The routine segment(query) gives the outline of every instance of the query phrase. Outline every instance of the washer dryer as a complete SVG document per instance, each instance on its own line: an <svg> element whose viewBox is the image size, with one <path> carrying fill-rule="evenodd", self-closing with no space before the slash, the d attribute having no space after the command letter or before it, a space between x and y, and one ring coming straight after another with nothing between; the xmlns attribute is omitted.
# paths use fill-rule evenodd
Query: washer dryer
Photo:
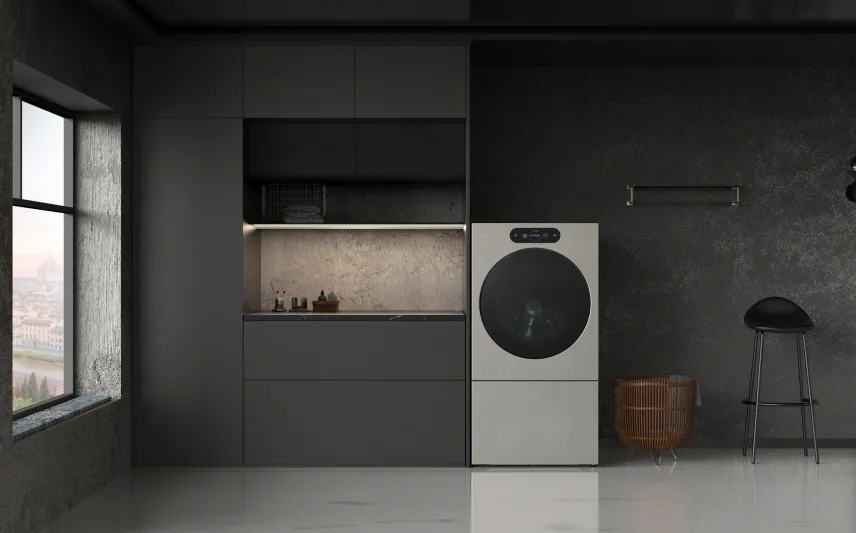
<svg viewBox="0 0 856 533"><path fill-rule="evenodd" d="M599 233L597 224L557 223L550 224L474 223L471 230L472 291L471 300L471 462L474 466L503 465L598 465L598 377L599 355L598 298Z"/></svg>

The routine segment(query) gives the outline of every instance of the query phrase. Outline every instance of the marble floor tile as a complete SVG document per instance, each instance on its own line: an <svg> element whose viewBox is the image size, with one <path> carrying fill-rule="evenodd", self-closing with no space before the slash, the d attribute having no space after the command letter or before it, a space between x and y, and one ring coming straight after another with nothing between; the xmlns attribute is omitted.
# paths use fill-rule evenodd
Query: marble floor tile
<svg viewBox="0 0 856 533"><path fill-rule="evenodd" d="M796 449L759 450L758 463L753 465L736 450L680 450L678 462L666 457L658 468L646 454L638 454L626 463L619 454L609 454L599 468L535 469L282 469L270 468L138 470L102 490L51 525L46 532L132 533L258 533L325 532L360 533L516 533L559 532L720 533L724 532L779 533L820 531L843 532L856 531L856 450L823 450L819 466Z"/></svg>

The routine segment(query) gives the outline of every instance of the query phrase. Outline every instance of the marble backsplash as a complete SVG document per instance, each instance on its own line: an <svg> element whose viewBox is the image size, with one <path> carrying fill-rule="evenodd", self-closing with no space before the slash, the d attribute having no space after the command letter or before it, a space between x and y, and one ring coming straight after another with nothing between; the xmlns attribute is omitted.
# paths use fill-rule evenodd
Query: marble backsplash
<svg viewBox="0 0 856 533"><path fill-rule="evenodd" d="M323 290L328 294L333 290L341 300L340 310L455 310L463 308L464 270L464 235L463 231L321 230L263 230L261 236L261 296L263 309L272 307L276 291L284 291L287 307L291 297L307 297L311 303Z"/></svg>

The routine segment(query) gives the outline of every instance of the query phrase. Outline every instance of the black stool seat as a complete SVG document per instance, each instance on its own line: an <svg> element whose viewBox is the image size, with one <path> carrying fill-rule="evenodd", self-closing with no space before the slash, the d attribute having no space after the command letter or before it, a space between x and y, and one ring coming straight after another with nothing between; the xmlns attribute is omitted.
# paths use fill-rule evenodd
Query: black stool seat
<svg viewBox="0 0 856 533"><path fill-rule="evenodd" d="M792 301L781 297L768 297L757 302L745 313L744 322L747 327L756 331L770 333L801 333L814 329L814 325L811 319L805 311Z"/></svg>

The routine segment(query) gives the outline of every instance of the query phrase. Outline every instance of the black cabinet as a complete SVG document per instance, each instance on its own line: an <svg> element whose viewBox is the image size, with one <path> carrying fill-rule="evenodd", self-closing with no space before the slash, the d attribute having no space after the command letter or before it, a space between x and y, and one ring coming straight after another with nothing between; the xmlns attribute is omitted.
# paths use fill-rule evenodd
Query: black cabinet
<svg viewBox="0 0 856 533"><path fill-rule="evenodd" d="M306 123L271 120L246 120L244 124L245 134L245 177L251 179L264 179L270 181L332 181L349 180L354 176L355 148L353 123L342 123L310 122Z"/></svg>
<svg viewBox="0 0 856 533"><path fill-rule="evenodd" d="M464 466L466 462L466 381L248 381L245 385L245 464L252 465L321 466Z"/></svg>
<svg viewBox="0 0 856 533"><path fill-rule="evenodd" d="M240 46L144 46L133 49L133 116L141 118L240 118L242 114L242 51Z"/></svg>
<svg viewBox="0 0 856 533"><path fill-rule="evenodd" d="M364 181L465 181L466 165L466 133L463 121L442 122L397 122L357 123L355 131L356 147L356 176Z"/></svg>
<svg viewBox="0 0 856 533"><path fill-rule="evenodd" d="M244 116L251 118L354 118L354 46L245 46L244 51Z"/></svg>
<svg viewBox="0 0 856 533"><path fill-rule="evenodd" d="M355 112L357 118L464 118L466 114L467 50L466 46L357 46L355 68Z"/></svg>
<svg viewBox="0 0 856 533"><path fill-rule="evenodd" d="M369 121L301 122L265 119L247 119L245 123L245 176L251 180L286 181L363 182L464 182L466 170L466 140L464 121Z"/></svg>
<svg viewBox="0 0 856 533"><path fill-rule="evenodd" d="M329 321L309 322L295 321L260 321L244 323L244 375L246 379L327 380L464 380L466 376L465 361L465 321L451 321L400 322L392 321L365 322ZM335 339L336 350L324 339Z"/></svg>
<svg viewBox="0 0 856 533"><path fill-rule="evenodd" d="M134 245L135 249L133 382L134 396L134 463L149 466L222 466L242 464L242 300L241 123L239 119L138 119L134 121Z"/></svg>

